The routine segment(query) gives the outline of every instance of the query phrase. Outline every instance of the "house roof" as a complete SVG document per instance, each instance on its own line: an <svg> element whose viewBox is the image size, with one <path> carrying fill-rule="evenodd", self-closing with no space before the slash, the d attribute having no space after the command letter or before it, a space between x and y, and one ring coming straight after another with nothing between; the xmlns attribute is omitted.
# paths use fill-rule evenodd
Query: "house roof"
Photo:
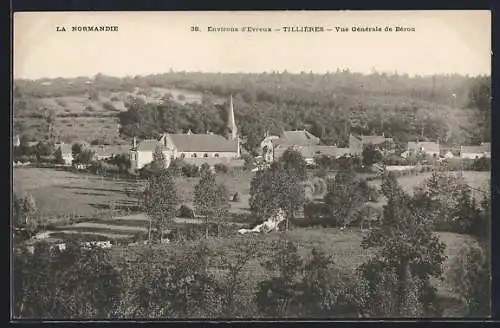
<svg viewBox="0 0 500 328"><path fill-rule="evenodd" d="M168 134L168 136L173 143L176 147L178 151L183 152L183 151L190 152L237 152L238 145L236 140L229 140L219 135L213 134Z"/></svg>
<svg viewBox="0 0 500 328"><path fill-rule="evenodd" d="M300 145L304 146L309 145L316 145L320 143L320 139L312 134L305 130L300 131L284 131L281 136L277 139L273 140L273 144L278 145L286 145L290 146L295 145Z"/></svg>
<svg viewBox="0 0 500 328"><path fill-rule="evenodd" d="M489 150L487 151L491 151L491 143L489 142L484 142L480 144L482 145L480 146L483 146Z"/></svg>
<svg viewBox="0 0 500 328"><path fill-rule="evenodd" d="M438 143L434 142L408 142L408 150L417 150L421 147L422 147L424 151L431 152L439 152L440 146Z"/></svg>
<svg viewBox="0 0 500 328"><path fill-rule="evenodd" d="M394 140L391 138L387 138L383 136L361 136L361 141L362 139L363 144L371 144L375 145L380 144L386 142L391 142Z"/></svg>
<svg viewBox="0 0 500 328"><path fill-rule="evenodd" d="M73 145L64 143L62 144L58 144L56 145L56 149L60 148L62 154L71 154L72 152L72 146Z"/></svg>
<svg viewBox="0 0 500 328"><path fill-rule="evenodd" d="M157 139L147 139L140 141L137 145L137 150L140 151L149 151L153 152L156 148L159 143Z"/></svg>
<svg viewBox="0 0 500 328"><path fill-rule="evenodd" d="M128 152L130 148L130 146L126 145L94 145L89 147L93 152L94 150L94 154L98 156L112 156L117 155Z"/></svg>
<svg viewBox="0 0 500 328"><path fill-rule="evenodd" d="M309 145L307 146L294 146L294 148L301 153L304 158L313 158L318 155L337 156L337 147L333 146L315 145ZM289 147L284 146L280 146L275 149L275 156L281 157L283 154Z"/></svg>
<svg viewBox="0 0 500 328"><path fill-rule="evenodd" d="M384 136L380 136L374 135L368 136L362 135L364 136L360 136L353 134L351 134L351 137L353 137L359 140L364 144L370 144L377 145L386 142L393 142L393 138L389 138Z"/></svg>
<svg viewBox="0 0 500 328"><path fill-rule="evenodd" d="M490 145L481 145L479 146L462 146L461 148L461 152L462 154L467 153L477 154L480 153L486 153L490 152Z"/></svg>

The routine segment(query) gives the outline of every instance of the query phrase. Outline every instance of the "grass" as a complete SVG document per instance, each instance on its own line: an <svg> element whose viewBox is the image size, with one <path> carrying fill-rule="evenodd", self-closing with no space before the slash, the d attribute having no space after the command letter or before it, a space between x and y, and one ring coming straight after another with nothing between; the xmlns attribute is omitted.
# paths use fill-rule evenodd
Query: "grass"
<svg viewBox="0 0 500 328"><path fill-rule="evenodd" d="M71 214L77 217L84 217L88 218L105 215L108 211L109 203L114 203L116 208L120 210L125 210L134 206L136 200L127 195L126 189L137 189L137 182L117 179L115 180L82 173L75 173L47 168L14 168L13 177L13 185L15 193L28 193L32 194L42 215L54 220L59 217Z"/></svg>
<svg viewBox="0 0 500 328"><path fill-rule="evenodd" d="M488 171L463 171L463 177L471 187L480 189L484 189L492 173ZM432 174L432 172L426 172L416 175L402 176L397 179L399 183L404 190L409 193L413 192L414 187L422 184L425 179L429 178ZM367 182L374 186L380 186L382 180L372 180ZM457 172L449 172L452 174L460 174Z"/></svg>
<svg viewBox="0 0 500 328"><path fill-rule="evenodd" d="M357 267L369 259L372 254L372 250L366 250L361 247L362 233L358 230L344 231L334 228L297 228L286 233L288 237L298 245L299 255L304 256L309 255L312 248L320 248L326 253L333 256L335 263L346 272L354 274ZM221 251L230 254L234 253L235 245L239 240L246 238L254 238L257 242L258 247L255 251L260 251L263 255L247 264L244 274L251 280L249 284L254 289L258 282L265 278L269 275L259 263L272 255L272 243L280 238L281 233L258 234L249 236L241 236L237 235L221 239L211 238L206 240L207 246L213 251ZM453 233L437 233L441 241L446 244L445 254L447 258L443 266L445 276L451 263L460 252L462 245L467 242L473 242L472 237ZM451 287L445 279L436 279L432 281L437 289L440 297L447 306L445 315L459 315L460 309L460 303L451 291ZM113 260L117 263L136 260L141 248L119 246L111 249ZM173 242L175 243L154 246L156 250L166 257L170 254L181 255L188 246L196 242Z"/></svg>
<svg viewBox="0 0 500 328"><path fill-rule="evenodd" d="M70 211L80 217L94 217L97 208L106 208L112 200L117 205L127 206L133 201L124 190L128 188L137 188L141 185L131 181L107 179L85 174L78 174L51 169L29 168L15 168L14 173L14 190L31 192L43 213L61 214ZM312 248L316 247L333 256L337 265L348 272L352 272L370 257L371 251L361 249L362 233L354 229L350 231L343 231L333 228L296 228L287 233L290 239L296 242L302 255L308 254ZM132 237L146 226L145 216L139 213L132 216L108 218L102 217L93 219L82 224L75 224L58 229L50 237L65 238L76 235L92 240L111 240ZM258 262L270 256L272 242L279 238L280 233L259 234L250 236L235 235L219 239L211 238L206 241L211 250L232 251L238 240L244 238L257 238L259 250L263 252L264 256L248 264L246 275L252 280L250 285L255 287L256 283L268 275ZM226 184L231 196L236 192L240 193L241 201L237 203L231 202L233 214L248 213L249 186L253 173L247 172L233 172L217 176L217 182ZM470 240L468 236L451 233L438 233L439 237L447 246L446 251L447 259L444 265L445 276L451 262L458 255L463 244ZM439 294L449 308L448 315L460 313L459 305L446 280L435 279L434 283L438 289ZM198 182L198 178L176 178L177 186L185 204L192 204L194 187ZM464 172L464 176L473 187L483 187L489 176L489 172ZM133 260L137 254L134 247L116 246L111 250L115 260L125 259ZM410 191L431 174L414 176L406 176L398 179L405 190ZM191 242L175 242L171 244L156 246L159 252L172 253L182 253ZM370 181L371 184L380 185L380 181Z"/></svg>

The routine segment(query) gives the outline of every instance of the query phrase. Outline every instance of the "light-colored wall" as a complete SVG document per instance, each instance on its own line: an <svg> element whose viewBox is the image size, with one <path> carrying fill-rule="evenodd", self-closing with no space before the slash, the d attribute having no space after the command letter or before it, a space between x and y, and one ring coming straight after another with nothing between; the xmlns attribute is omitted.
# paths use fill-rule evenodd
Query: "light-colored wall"
<svg viewBox="0 0 500 328"><path fill-rule="evenodd" d="M130 153L131 159L131 164L132 169L140 169L153 161L153 151L139 151ZM191 158L194 153L198 156L195 158L204 158L205 153L208 155L208 158L215 158L215 154L218 154L220 158L226 159L231 158L237 158L237 152L184 152L186 159ZM180 156L184 153L178 152L175 148L170 150L165 150L164 152L165 158L167 162L167 166L169 166L172 158L183 158ZM133 158L134 154L137 154L137 158L135 161Z"/></svg>
<svg viewBox="0 0 500 328"><path fill-rule="evenodd" d="M485 157L488 158L490 157L490 155L482 153L462 153L460 157L462 158L473 159Z"/></svg>
<svg viewBox="0 0 500 328"><path fill-rule="evenodd" d="M136 169L140 169L144 167L146 165L152 162L153 158L153 152L151 151L138 151L136 152L137 156L136 165Z"/></svg>
<svg viewBox="0 0 500 328"><path fill-rule="evenodd" d="M435 156L439 156L439 151L428 151L424 149L423 152L428 155L432 156L437 155Z"/></svg>
<svg viewBox="0 0 500 328"><path fill-rule="evenodd" d="M206 157L204 156L206 153L208 158L213 158L217 156L215 156L217 153L219 158L237 158L238 156L237 152L183 152L175 151L173 154L175 158L182 158L182 154L184 154L186 159L187 158L192 158L194 153L195 155L196 153L196 158L202 158Z"/></svg>
<svg viewBox="0 0 500 328"><path fill-rule="evenodd" d="M63 154L62 158L63 158L65 166L66 165L72 165L73 158L72 154Z"/></svg>
<svg viewBox="0 0 500 328"><path fill-rule="evenodd" d="M273 145L271 140L265 140L261 143L262 151L262 155L265 161L267 162L271 162L274 160L273 155ZM264 147L267 147L267 151L265 154L264 151Z"/></svg>

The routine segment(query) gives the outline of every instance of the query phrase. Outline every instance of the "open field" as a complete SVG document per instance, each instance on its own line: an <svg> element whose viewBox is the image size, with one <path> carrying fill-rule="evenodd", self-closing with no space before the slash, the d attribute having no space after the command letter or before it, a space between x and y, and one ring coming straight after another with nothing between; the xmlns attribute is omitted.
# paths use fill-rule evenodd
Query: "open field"
<svg viewBox="0 0 500 328"><path fill-rule="evenodd" d="M96 238L105 237L112 239L130 238L139 232L144 232L147 226L147 219L143 213L126 215L127 210L134 212L138 210L138 201L128 193L144 186L144 181L130 181L119 179L114 180L84 173L76 173L46 168L15 168L14 173L14 191L20 193L27 192L32 194L42 215L47 218L49 223L58 223L63 225L56 228L58 235L71 234L78 232L85 233ZM230 202L232 213L242 214L248 213L249 183L253 173L247 172L236 172L231 174L217 175L217 182L225 184L231 197L238 191L241 195L241 202ZM192 207L194 187L198 182L198 178L177 178L177 187L184 204ZM74 219L85 219L85 222L72 223L67 220L62 221L64 216L70 216ZM176 218L177 223L200 223L196 220ZM114 204L115 212L111 213L110 204Z"/></svg>
<svg viewBox="0 0 500 328"><path fill-rule="evenodd" d="M361 232L356 230L344 231L333 228L301 228L292 230L286 233L289 238L297 243L300 255L310 254L310 250L315 247L321 249L333 257L336 264L346 272L354 273L356 268L371 257L370 252L361 248L361 242L363 237ZM244 276L249 278L249 288L255 288L258 282L268 274L260 264L261 261L271 255L272 242L279 239L280 233L274 233L245 236L237 236L221 239L207 239L207 246L214 251L233 252L235 244L240 240L246 238L253 238L257 241L258 249L264 255L248 263L245 269ZM448 257L443 267L446 275L449 265L457 255L465 242L473 242L471 237L452 233L438 233L439 238L447 245L445 252ZM459 315L461 306L451 291L450 284L445 280L436 279L432 282L436 285L440 297L448 304L446 316ZM134 261L140 248L129 246L111 248L114 261L120 262L123 260ZM166 257L171 254L180 254L193 242L181 243L175 243L154 246L156 250ZM247 293L252 291L241 291Z"/></svg>
<svg viewBox="0 0 500 328"><path fill-rule="evenodd" d="M16 168L14 172L14 190L31 192L43 213L47 215L59 215L68 211L76 213L77 216L91 218L87 221L58 226L51 230L51 239L58 239L77 234L89 240L109 240L128 239L139 233L144 233L147 228L147 220L142 212L131 215L111 215L101 209L108 209L109 202L114 202L117 208L134 204L134 199L128 196L126 190L141 187L143 182L106 179L82 173L78 174L50 169L30 168ZM358 266L369 258L371 252L361 249L362 234L356 227L345 231L334 228L294 228L286 234L298 244L299 251L304 254L314 247L318 247L334 257L338 266L349 272L353 272ZM237 203L231 202L231 212L240 214L248 212L249 186L253 173L247 172L235 172L217 176L217 181L226 185L231 196L236 192L241 193L241 202ZM206 241L212 250L233 250L236 242L243 238L257 238L260 251L269 256L272 242L279 238L280 233L258 234L246 236L235 235L219 239L211 238ZM448 258L444 265L445 274L452 260L460 251L460 247L472 239L465 235L444 232L438 234L441 240L447 245L446 252ZM446 307L448 316L459 315L462 307L451 291L450 284L445 280L435 279L435 283ZM177 178L177 186L185 204L192 205L194 187L199 178ZM248 264L245 274L249 279L251 288L255 288L258 281L268 275L257 260ZM125 257L132 261L140 247L132 246L122 246L116 245L111 250L114 260L119 261ZM475 188L483 188L489 176L489 172L464 172L465 179ZM430 173L416 176L406 176L398 179L405 190L411 192L414 186L422 182ZM170 244L155 246L159 252L172 253L182 252L191 242L174 242ZM197 221L177 218L174 226ZM369 181L373 185L379 186L381 181Z"/></svg>
<svg viewBox="0 0 500 328"><path fill-rule="evenodd" d="M471 187L477 189L486 190L489 188L488 181L491 176L491 172L487 171L463 171L463 177ZM413 193L414 187L422 184L425 179L429 178L432 174L432 172L426 172L417 175L403 176L398 178L399 183L405 191L409 193ZM381 185L381 180L373 180L368 182L370 185L378 187ZM449 172L452 174L459 174L459 172Z"/></svg>
<svg viewBox="0 0 500 328"><path fill-rule="evenodd" d="M82 173L74 173L66 171L47 168L14 168L13 175L13 187L15 192L22 193L27 192L32 194L42 215L55 218L65 215L71 215L82 218L89 218L102 215L109 211L110 204L114 204L116 211L137 210L137 201L126 194L140 186L138 182L118 179L104 178L94 175Z"/></svg>
<svg viewBox="0 0 500 328"><path fill-rule="evenodd" d="M74 218L85 218L91 221L67 225L58 229L71 233L78 231L89 234L104 235L119 234L112 239L128 238L144 230L147 225L147 219L143 213L128 215L124 213L128 208L131 212L139 210L137 200L129 195L128 191L143 187L145 181L136 181L115 180L82 173L77 174L69 172L50 169L32 168L15 168L14 173L14 187L16 191L32 193L43 215L53 219L48 222L54 222L56 218L70 214ZM233 214L235 222L241 221L238 216L249 214L250 183L253 173L240 171L227 174L216 175L217 182L222 183L227 187L231 199L235 192L240 192L240 202L230 202L231 206L230 212ZM177 187L184 204L193 208L193 199L194 187L198 182L198 178L187 178L181 177L176 179ZM406 191L412 192L414 186L423 182L432 173L425 173L420 175L400 177L398 180ZM489 176L489 172L464 172L464 176L471 185L476 188L483 188ZM196 223L185 219L178 218L176 223ZM375 186L380 186L380 179L368 182ZM114 204L115 212L110 214L109 203Z"/></svg>

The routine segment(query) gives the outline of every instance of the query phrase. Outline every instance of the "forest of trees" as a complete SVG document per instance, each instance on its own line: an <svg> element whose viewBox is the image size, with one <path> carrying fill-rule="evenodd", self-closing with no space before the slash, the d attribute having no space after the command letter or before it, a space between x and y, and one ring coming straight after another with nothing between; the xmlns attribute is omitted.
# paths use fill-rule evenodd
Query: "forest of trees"
<svg viewBox="0 0 500 328"><path fill-rule="evenodd" d="M236 120L241 134L247 138L247 149L252 150L260 141L266 130L277 133L283 129L307 129L321 138L324 143L346 146L349 132L369 134L385 134L404 142L418 138L458 144L470 144L489 140L491 80L489 76L470 77L457 75L419 76L374 73L366 75L344 71L325 74L275 72L258 74L233 74L172 72L141 77L115 78L99 74L92 78L61 79L35 81L23 80L15 81L14 94L16 111L41 113L35 108L37 98L87 94L97 97L101 94L122 91L132 92L136 87L147 93L153 87L173 88L203 93L201 104L181 103L167 93L159 103L147 104L139 98L130 98L126 103L128 110L119 114L123 136L151 137L163 131L174 132L186 131L224 133L225 107L213 99L233 95Z"/></svg>

